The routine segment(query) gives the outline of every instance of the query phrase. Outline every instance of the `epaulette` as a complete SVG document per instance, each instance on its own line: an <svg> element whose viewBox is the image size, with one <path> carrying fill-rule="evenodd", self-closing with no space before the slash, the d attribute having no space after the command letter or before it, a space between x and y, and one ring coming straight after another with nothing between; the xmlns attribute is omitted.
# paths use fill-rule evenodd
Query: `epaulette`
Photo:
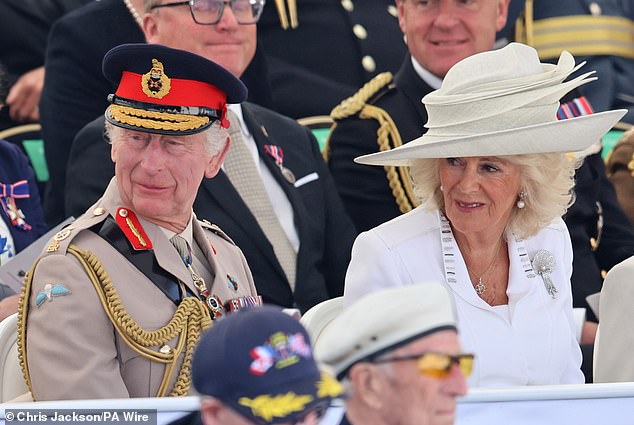
<svg viewBox="0 0 634 425"><path fill-rule="evenodd" d="M385 72L379 74L367 83L352 96L344 100L331 111L330 116L333 120L338 120L346 118L356 114L360 112L370 99L374 98L382 90L388 88L390 84L393 80L393 76L391 72Z"/></svg>
<svg viewBox="0 0 634 425"><path fill-rule="evenodd" d="M234 241L218 226L216 224L212 224L212 223L205 219L201 220L199 220L201 227L210 231L224 239L233 245L236 245Z"/></svg>
<svg viewBox="0 0 634 425"><path fill-rule="evenodd" d="M49 242L42 254L43 256L56 254L65 255L72 241L81 231L89 228L98 222L103 221L107 216L107 211L102 207L95 207L92 211L88 211L74 222L57 232Z"/></svg>

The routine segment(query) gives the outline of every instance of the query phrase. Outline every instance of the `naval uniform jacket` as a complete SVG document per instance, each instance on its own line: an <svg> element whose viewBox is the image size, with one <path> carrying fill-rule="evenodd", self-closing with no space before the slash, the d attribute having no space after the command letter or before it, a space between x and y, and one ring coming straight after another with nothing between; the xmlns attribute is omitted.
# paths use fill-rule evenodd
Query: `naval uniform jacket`
<svg viewBox="0 0 634 425"><path fill-rule="evenodd" d="M377 132L380 124L374 119L363 119L358 113L337 121L329 139L329 148L328 165L346 210L352 219L359 232L368 230L401 214L400 210L389 183L385 168L358 164L353 161L357 156L378 152ZM433 89L422 80L413 68L411 58L408 54L392 82L379 90L365 103L383 109L395 124L393 130L398 132L403 144L420 136L426 131L423 126L427 119L427 113L420 99ZM400 186L405 188L406 182L399 178ZM413 196L408 202L414 203Z"/></svg>
<svg viewBox="0 0 634 425"><path fill-rule="evenodd" d="M122 204L114 178L102 198L89 210L68 228L59 233L44 251L34 270L31 290L28 296L28 312L26 320L26 352L34 400L148 397L155 395L162 379L165 366L140 355L130 347L111 322L86 271L75 257L68 252L70 244L94 254L102 264L129 315L145 330L155 330L165 326L172 319L177 307L160 289L108 242L94 232L95 226L116 215ZM193 264L206 283L208 290L225 302L236 297L256 295L253 280L245 259L238 247L216 227L193 219ZM153 253L160 267L186 286L192 294L199 294L179 255L159 226L138 217L141 226L153 246ZM46 293L49 284L70 293L39 302ZM182 362L183 353L178 360L168 388L172 388ZM238 285L236 290L228 282L228 275L233 276ZM166 343L173 349L176 345L176 337ZM164 347L149 347L154 353Z"/></svg>
<svg viewBox="0 0 634 425"><path fill-rule="evenodd" d="M344 305L349 305L366 294L386 288L434 281L446 283L455 300L460 338L465 352L473 352L476 356L474 371L468 382L473 387L485 387L584 383L584 378L580 368L582 357L575 335L570 280L572 265L572 249L567 229L562 220L557 219L534 236L519 243L512 234L507 234L510 267L507 293L509 301L507 305L493 307L482 300L475 291L455 239L441 244L439 213L419 207L412 211L360 235L355 242L350 265L346 277ZM543 279L533 271L530 262L537 250L548 250L554 257L556 264L550 276L558 292L555 299L547 292ZM446 264L454 264L455 282L450 282L445 273ZM443 258L443 252L447 253L447 263Z"/></svg>
<svg viewBox="0 0 634 425"><path fill-rule="evenodd" d="M265 302L285 307L297 307L303 312L321 301L342 295L344 278L356 232L342 205L333 181L310 131L291 120L265 108L248 102L241 104L244 120L256 143L259 155L285 193L293 209L295 225L300 242L297 258L296 288L293 293L270 244L256 221L222 170L212 179L204 179L194 205L194 210L199 217L208 219L222 228L243 251L253 274L258 292ZM71 214L93 202L115 171L110 159L110 148L103 140L103 118L93 122L79 133L73 147L69 161L66 195L67 210ZM266 154L264 145L280 146L284 153L283 165L293 172L297 180L295 185L288 182L282 175L273 158Z"/></svg>
<svg viewBox="0 0 634 425"><path fill-rule="evenodd" d="M279 12L275 1L267 1L258 25L258 45L262 46L267 61L273 99L273 108L284 115L294 118L329 114L330 110L343 99L351 95L362 85L380 72L397 70L407 49L396 16L396 8L393 0L293 0L297 6L298 27L282 29ZM286 0L282 3L290 4L292 0Z"/></svg>

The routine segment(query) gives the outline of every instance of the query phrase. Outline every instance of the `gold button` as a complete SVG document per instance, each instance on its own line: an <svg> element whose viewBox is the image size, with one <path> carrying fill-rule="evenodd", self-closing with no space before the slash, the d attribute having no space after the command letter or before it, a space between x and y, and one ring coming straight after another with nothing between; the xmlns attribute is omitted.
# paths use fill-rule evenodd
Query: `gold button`
<svg viewBox="0 0 634 425"><path fill-rule="evenodd" d="M396 6L394 5L389 5L387 8L388 13L392 16L394 17L398 17L398 10Z"/></svg>
<svg viewBox="0 0 634 425"><path fill-rule="evenodd" d="M590 13L594 16L598 16L602 14L602 10L600 6L600 5L595 2L592 2L589 6Z"/></svg>
<svg viewBox="0 0 634 425"><path fill-rule="evenodd" d="M365 28L361 25L356 23L353 27L353 32L357 38L363 40L367 38L367 32Z"/></svg>
<svg viewBox="0 0 634 425"><path fill-rule="evenodd" d="M367 55L362 58L362 65L364 69L368 72L374 72L376 69L376 64L374 60L371 56Z"/></svg>
<svg viewBox="0 0 634 425"><path fill-rule="evenodd" d="M128 210L123 208L119 210L119 215L122 217L127 217L128 215Z"/></svg>
<svg viewBox="0 0 634 425"><path fill-rule="evenodd" d="M352 1L353 0L341 0L341 4L344 9L348 12L352 12L354 9L354 5Z"/></svg>
<svg viewBox="0 0 634 425"><path fill-rule="evenodd" d="M106 211L106 209L102 207L97 207L99 208L95 208L93 212L93 215L98 216L103 215Z"/></svg>

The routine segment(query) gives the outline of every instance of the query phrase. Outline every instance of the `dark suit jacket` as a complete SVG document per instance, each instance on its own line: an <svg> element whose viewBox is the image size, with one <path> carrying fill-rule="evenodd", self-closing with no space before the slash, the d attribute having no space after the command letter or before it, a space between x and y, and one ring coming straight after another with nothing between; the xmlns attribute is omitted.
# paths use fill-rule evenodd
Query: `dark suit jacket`
<svg viewBox="0 0 634 425"><path fill-rule="evenodd" d="M16 228L10 224L10 220L3 208L0 208L0 215L7 225L14 243L16 252L19 252L47 231L47 226L44 220L40 199L34 174L30 166L27 158L18 146L0 139L0 182L6 184L11 184L26 179L29 183L29 189L30 197L23 199L16 199L16 206L24 212L26 222L33 227L31 230L27 231Z"/></svg>
<svg viewBox="0 0 634 425"><path fill-rule="evenodd" d="M287 116L295 118L317 115L327 115L333 107L343 99L351 95L363 84L380 72L387 71L395 72L407 50L397 20L387 9L395 4L393 0L354 1L352 10L346 10L340 0L298 0L297 4L298 28L281 29L279 14L274 1L267 1L261 18L258 24L258 39L267 57L275 110ZM376 70L368 71L362 65L363 57L371 57L376 65ZM353 30L356 25L365 28L366 37L358 37Z"/></svg>
<svg viewBox="0 0 634 425"><path fill-rule="evenodd" d="M330 136L328 165L346 209L356 226L359 232L370 229L401 214L388 183L385 171L382 167L369 166L354 163L354 157L378 151L377 137L378 121L370 119L361 119L358 114L337 122ZM386 111L394 121L404 144L424 133L423 125L427 120L426 110L421 102L422 97L433 90L415 73L409 54L394 78L393 84L388 85L367 102Z"/></svg>
<svg viewBox="0 0 634 425"><path fill-rule="evenodd" d="M356 232L342 205L329 172L320 154L316 141L308 129L298 125L292 120L254 104L244 103L242 107L244 119L254 138L260 155L286 194L294 210L294 219L300 242L297 264L296 289L293 293L269 242L254 218L222 170L215 178L203 180L193 208L199 219L207 219L225 231L242 250L252 271L258 292L266 302L286 307L297 306L303 312L319 302L342 294L344 277L350 258L350 251ZM115 171L110 159L109 147L103 140L103 118L93 122L79 133L70 154L66 192L66 203L68 214L80 214L100 196ZM319 178L296 188L284 179L274 160L263 151L266 144L277 145L284 151L284 166L291 170L298 180L313 173Z"/></svg>

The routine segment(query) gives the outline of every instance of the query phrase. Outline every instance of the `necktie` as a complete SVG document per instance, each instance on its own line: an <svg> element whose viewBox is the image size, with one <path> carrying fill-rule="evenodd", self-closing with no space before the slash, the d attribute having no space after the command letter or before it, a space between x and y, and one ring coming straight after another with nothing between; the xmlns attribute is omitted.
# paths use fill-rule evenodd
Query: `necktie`
<svg viewBox="0 0 634 425"><path fill-rule="evenodd" d="M272 246L275 254L286 276L292 290L294 291L296 271L296 254L274 211L260 175L257 170L256 165L242 135L239 118L229 109L228 117L231 124L229 130L232 142L224 162L224 171L235 188L253 215Z"/></svg>
<svg viewBox="0 0 634 425"><path fill-rule="evenodd" d="M178 235L174 235L170 240L170 241L177 251L186 267L190 273L201 298L209 310L212 319L214 320L224 315L224 308L220 299L216 295L211 295L205 283L196 270L193 264L193 260L192 251L190 246L186 239Z"/></svg>
<svg viewBox="0 0 634 425"><path fill-rule="evenodd" d="M186 267L192 276L194 283L200 292L206 288L204 281L200 276L195 269L193 265L193 260L191 248L187 240L182 237L178 235L175 235L169 240L176 249Z"/></svg>

